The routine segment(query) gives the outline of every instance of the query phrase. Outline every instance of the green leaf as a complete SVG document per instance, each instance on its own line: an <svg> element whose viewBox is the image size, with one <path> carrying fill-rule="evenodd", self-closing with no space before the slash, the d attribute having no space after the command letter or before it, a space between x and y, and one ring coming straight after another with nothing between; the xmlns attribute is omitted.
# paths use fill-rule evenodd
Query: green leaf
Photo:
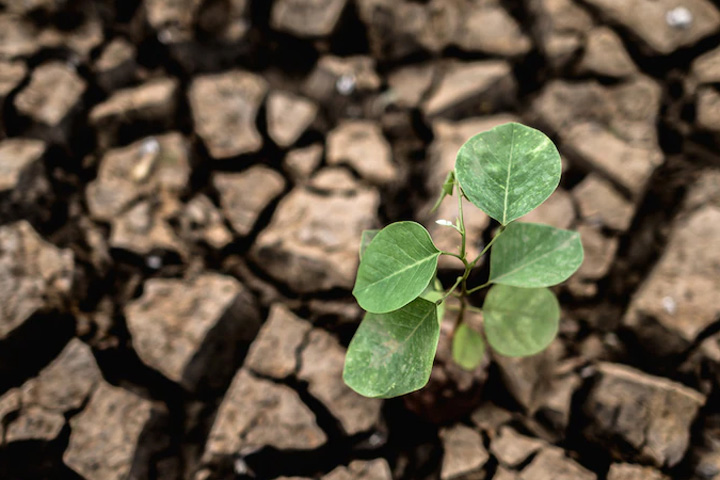
<svg viewBox="0 0 720 480"><path fill-rule="evenodd" d="M444 298L444 292L442 289L442 285L436 277L435 277L434 281L429 284L424 291L419 297L437 304L437 315L439 324L441 324L444 317L445 309L445 300L438 304L436 302Z"/></svg>
<svg viewBox="0 0 720 480"><path fill-rule="evenodd" d="M362 308L372 313L386 313L402 307L416 298L423 292L435 275L440 251L435 247L427 230L418 223L405 221L391 224L380 231L367 247L359 266L353 294Z"/></svg>
<svg viewBox="0 0 720 480"><path fill-rule="evenodd" d="M429 379L438 343L440 327L436 317L436 305L419 297L399 310L384 314L367 313L349 345L344 365L343 378L346 384L356 392L367 397L380 398L389 398L406 394L419 389L426 385Z"/></svg>
<svg viewBox="0 0 720 480"><path fill-rule="evenodd" d="M483 308L485 333L490 346L499 353L506 356L516 357L533 355L545 349L557 335L560 311L558 302L554 294L548 288L524 288L502 285L495 285L489 291L486 297Z"/></svg>
<svg viewBox="0 0 720 480"><path fill-rule="evenodd" d="M492 283L524 287L544 287L558 284L570 277L582 264L584 253L579 233L555 228L547 225L530 223L515 223L508 225L492 247L489 279Z"/></svg>
<svg viewBox="0 0 720 480"><path fill-rule="evenodd" d="M453 360L461 367L466 370L473 370L479 366L483 359L485 354L485 344L481 334L471 328L463 322L454 333L452 345L452 350Z"/></svg>
<svg viewBox="0 0 720 480"><path fill-rule="evenodd" d="M456 177L464 193L473 204L504 225L528 213L544 202L558 186L561 173L561 161L559 153L550 139L540 131L515 123L508 123L478 134L469 139L458 152L456 163Z"/></svg>
<svg viewBox="0 0 720 480"><path fill-rule="evenodd" d="M381 230L375 229L369 229L363 231L361 235L361 239L359 251L359 257L361 261L365 251L367 247L374 238Z"/></svg>
<svg viewBox="0 0 720 480"><path fill-rule="evenodd" d="M450 171L447 175L442 188L440 196L431 210L431 213L435 212L439 207L442 202L446 196L452 196L455 184L455 180L454 171Z"/></svg>

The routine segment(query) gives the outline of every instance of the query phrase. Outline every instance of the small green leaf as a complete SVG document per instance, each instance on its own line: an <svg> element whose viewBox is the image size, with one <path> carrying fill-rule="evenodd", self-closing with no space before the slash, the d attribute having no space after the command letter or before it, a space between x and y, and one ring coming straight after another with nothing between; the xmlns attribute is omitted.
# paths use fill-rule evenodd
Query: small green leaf
<svg viewBox="0 0 720 480"><path fill-rule="evenodd" d="M558 186L561 173L561 161L559 153L550 139L539 131L517 123L508 123L478 134L469 139L458 152L456 163L456 177L464 193L473 204L504 225L528 213L544 202Z"/></svg>
<svg viewBox="0 0 720 480"><path fill-rule="evenodd" d="M435 275L440 251L435 247L427 230L418 223L405 221L391 224L380 231L367 247L359 266L353 294L362 308L369 312L384 313L399 309L419 296L423 292Z"/></svg>
<svg viewBox="0 0 720 480"><path fill-rule="evenodd" d="M534 355L545 349L557 335L560 311L558 302L554 294L548 288L524 288L502 285L495 285L488 292L483 306L485 332L490 346L499 353L506 356L517 357Z"/></svg>
<svg viewBox="0 0 720 480"><path fill-rule="evenodd" d="M452 353L454 362L466 370L473 370L481 364L485 354L485 344L481 334L477 332L466 324L462 323L454 333L452 344Z"/></svg>
<svg viewBox="0 0 720 480"><path fill-rule="evenodd" d="M419 297L399 310L384 314L367 313L349 345L344 365L343 378L346 384L356 392L367 397L380 398L389 398L406 394L419 389L426 385L429 379L438 343L440 327L436 317L436 305Z"/></svg>
<svg viewBox="0 0 720 480"><path fill-rule="evenodd" d="M379 229L369 229L363 231L361 235L361 239L359 251L359 257L361 261L365 251L367 247L374 238L380 231Z"/></svg>
<svg viewBox="0 0 720 480"><path fill-rule="evenodd" d="M442 202L446 196L452 196L455 184L455 180L454 171L450 171L447 175L444 183L442 187L441 193L438 199L435 204L431 209L431 213L435 212L439 207Z"/></svg>
<svg viewBox="0 0 720 480"><path fill-rule="evenodd" d="M508 225L492 247L489 279L492 283L524 287L544 287L558 284L570 277L582 264L584 254L579 232L557 229L548 225L529 223L514 223Z"/></svg>

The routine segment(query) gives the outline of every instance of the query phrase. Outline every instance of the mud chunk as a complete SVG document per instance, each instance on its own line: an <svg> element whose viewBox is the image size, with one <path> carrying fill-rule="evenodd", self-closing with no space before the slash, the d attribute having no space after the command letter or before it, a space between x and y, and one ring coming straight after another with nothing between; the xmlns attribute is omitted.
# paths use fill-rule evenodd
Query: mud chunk
<svg viewBox="0 0 720 480"><path fill-rule="evenodd" d="M296 186L278 205L269 226L260 233L251 251L252 258L260 267L277 280L287 283L295 291L301 293L313 292L337 288L352 289L358 260L358 249L362 230L374 227L379 200L377 191L359 187L356 194L348 196L324 196Z"/></svg>
<svg viewBox="0 0 720 480"><path fill-rule="evenodd" d="M635 210L634 206L628 201L607 182L597 175L591 173L571 191L578 204L581 215L586 223L600 225L621 232L626 231L630 226Z"/></svg>
<svg viewBox="0 0 720 480"><path fill-rule="evenodd" d="M361 19L366 25L371 49L375 57L386 59L398 59L425 50L438 53L449 44L460 27L461 19L459 4L454 2L432 1L425 5L416 2L384 0L359 0L358 5L358 12Z"/></svg>
<svg viewBox="0 0 720 480"><path fill-rule="evenodd" d="M257 75L239 70L224 73L199 76L192 81L188 94L196 130L204 142L211 156L217 159L223 159L257 151L262 147L262 138L256 127L256 116L268 90L266 81Z"/></svg>
<svg viewBox="0 0 720 480"><path fill-rule="evenodd" d="M308 343L301 352L301 366L298 376L301 380L307 381L309 385L308 389L311 395L320 400L339 421L347 435L353 435L370 429L380 421L381 400L362 397L346 386L342 379L342 374L345 355L345 350L333 336L321 329L314 329L310 332Z"/></svg>
<svg viewBox="0 0 720 480"><path fill-rule="evenodd" d="M618 245L617 239L603 235L600 229L592 226L580 225L577 230L580 234L584 250L584 260L577 274L578 278L595 280L604 277L608 272L613 262Z"/></svg>
<svg viewBox="0 0 720 480"><path fill-rule="evenodd" d="M107 91L111 91L126 85L131 82L134 77L136 66L136 47L124 39L119 37L110 42L104 49L95 63L93 67L96 80L101 87Z"/></svg>
<svg viewBox="0 0 720 480"><path fill-rule="evenodd" d="M690 435L690 426L698 410L705 402L705 397L699 393L680 384L666 379L648 375L629 367L616 364L603 363L598 366L598 380L589 396L584 408L592 422L586 433L591 437L601 441L622 438L628 445L636 450L635 454L638 460L650 462L659 467L676 465L683 457L688 446Z"/></svg>
<svg viewBox="0 0 720 480"><path fill-rule="evenodd" d="M662 154L655 148L647 148L632 145L617 137L606 128L595 124L583 123L571 128L567 135L570 139L567 144L567 149L589 163L593 168L616 181L622 186L633 193L638 194L646 184L651 174L663 161ZM597 149L604 147L602 153Z"/></svg>
<svg viewBox="0 0 720 480"><path fill-rule="evenodd" d="M69 119L71 112L79 107L82 95L86 88L85 82L77 74L75 70L60 62L53 61L41 65L34 70L31 76L30 82L16 97L14 103L18 112L28 117L39 126L47 129L44 133L52 138L64 138L64 133L59 131L61 124ZM64 129L69 128L65 122Z"/></svg>
<svg viewBox="0 0 720 480"><path fill-rule="evenodd" d="M41 199L49 195L50 186L45 175L45 169L42 159L46 151L46 146L44 142L30 139L12 138L0 142L0 214L7 219L14 218L18 215L18 211L37 210L36 203Z"/></svg>
<svg viewBox="0 0 720 480"><path fill-rule="evenodd" d="M44 24L36 38L40 47L47 49L56 49L69 50L72 54L69 60L73 63L79 61L86 62L89 58L91 51L100 45L104 39L102 20L96 12L103 10L106 6L95 8L95 4L89 4L85 2L77 1L60 5L57 1L56 6L64 7L62 12L58 12L58 17L72 18L72 21L61 21L54 24Z"/></svg>
<svg viewBox="0 0 720 480"><path fill-rule="evenodd" d="M318 107L312 102L302 97L283 91L274 91L269 95L267 103L267 114L268 132L273 141L281 147L288 147L295 143L316 118Z"/></svg>
<svg viewBox="0 0 720 480"><path fill-rule="evenodd" d="M353 174L346 168L341 166L339 167L327 167L320 170L311 178L307 184L312 189L324 194L352 194L357 192L358 187L358 183Z"/></svg>
<svg viewBox="0 0 720 480"><path fill-rule="evenodd" d="M113 219L109 242L110 247L131 251L140 256L145 256L156 250L165 250L175 252L183 256L187 254L185 246L177 236L169 221L171 217L176 216L180 211L180 206L177 202L169 201L162 203L156 200L144 200L134 204L127 210L121 213Z"/></svg>
<svg viewBox="0 0 720 480"><path fill-rule="evenodd" d="M523 32L521 28L512 16L496 2L484 2L477 6L471 2L468 2L462 14L461 26L455 34L452 43L464 50L472 52L476 51L503 56L515 56L525 54L530 50L531 44L529 39Z"/></svg>
<svg viewBox="0 0 720 480"><path fill-rule="evenodd" d="M170 44L191 40L193 37L193 28L202 0L146 0L143 4L146 21L157 32L159 40L163 43Z"/></svg>
<svg viewBox="0 0 720 480"><path fill-rule="evenodd" d="M432 117L451 114L458 110L466 110L479 103L483 103L482 109L488 111L494 107L501 106L511 98L515 88L515 82L512 76L510 65L506 61L492 60L487 61L465 62L452 61L446 64L446 69L439 82L422 107L423 113L428 117Z"/></svg>
<svg viewBox="0 0 720 480"><path fill-rule="evenodd" d="M89 116L89 122L97 131L99 144L104 148L116 143L119 130L125 126L138 123L145 125L151 125L155 129L164 126L172 125L176 110L176 97L179 85L177 80L173 78L157 78L149 81L139 86L116 91L105 101L99 104L92 109Z"/></svg>
<svg viewBox="0 0 720 480"><path fill-rule="evenodd" d="M546 444L543 441L529 437L520 434L510 427L504 426L499 429L499 435L493 439L490 445L490 450L497 459L504 465L510 467L515 467L522 463L531 455L542 448Z"/></svg>
<svg viewBox="0 0 720 480"><path fill-rule="evenodd" d="M703 330L717 321L718 311L715 299L720 287L720 252L717 247L717 240L720 235L720 206L708 205L681 218L675 223L664 253L649 276L634 297L623 321L641 338L645 339L654 351L668 353L682 351L690 345Z"/></svg>
<svg viewBox="0 0 720 480"><path fill-rule="evenodd" d="M435 72L434 64L429 63L404 66L398 68L389 73L388 82L395 103L406 108L417 108L420 104L432 84Z"/></svg>
<svg viewBox="0 0 720 480"><path fill-rule="evenodd" d="M211 35L226 45L240 42L246 35L251 25L250 14L249 10L250 4L250 0L231 0L227 2L217 3L210 3L204 2L197 21L198 25L203 32Z"/></svg>
<svg viewBox="0 0 720 480"><path fill-rule="evenodd" d="M553 447L547 447L539 452L533 460L518 476L518 480L552 479L555 480L596 480L597 476L574 461L566 456L561 449Z"/></svg>
<svg viewBox="0 0 720 480"><path fill-rule="evenodd" d="M301 319L296 316L282 304L274 304L271 308L268 319L263 325L248 352L245 362L245 367L260 375L280 379L296 374L298 369L298 352L306 336L312 327L310 323Z"/></svg>
<svg viewBox="0 0 720 480"><path fill-rule="evenodd" d="M708 0L685 0L681 6L690 13L690 21L686 24L675 24L672 20L672 10L679 6L674 0L641 0L637 2L629 3L622 0L588 0L589 4L597 8L604 16L628 29L643 42L654 52L660 54L669 54L682 47L691 46L701 39L716 32L720 29L720 13Z"/></svg>
<svg viewBox="0 0 720 480"><path fill-rule="evenodd" d="M491 480L517 480L518 476L517 472L506 469L502 466L498 466L497 470Z"/></svg>
<svg viewBox="0 0 720 480"><path fill-rule="evenodd" d="M555 132L561 140L560 149L566 152L571 159L579 162L609 178L636 197L640 195L653 171L664 159L658 144L656 124L661 93L658 85L645 77L634 77L627 81L611 87L603 87L594 81L574 83L559 81L550 82L532 104L532 108L540 123L549 130Z"/></svg>
<svg viewBox="0 0 720 480"><path fill-rule="evenodd" d="M720 83L720 48L716 48L698 57L693 61L691 69L691 76L698 84L702 85L716 83Z"/></svg>
<svg viewBox="0 0 720 480"><path fill-rule="evenodd" d="M223 384L234 373L231 369L240 344L250 338L257 330L259 322L257 307L250 293L234 278L215 274L203 274L193 280L151 279L146 282L143 295L125 308L128 327L133 339L133 344L141 360L191 391L206 386L212 388Z"/></svg>
<svg viewBox="0 0 720 480"><path fill-rule="evenodd" d="M570 195L563 188L558 188L544 203L520 219L520 221L525 222L544 223L560 229L566 229L571 227L575 219L575 209Z"/></svg>
<svg viewBox="0 0 720 480"><path fill-rule="evenodd" d="M191 242L197 242L202 241L216 249L220 249L224 247L233 240L233 236L229 229L225 226L222 215L209 198L199 193L188 202L179 219L181 234L184 239Z"/></svg>
<svg viewBox="0 0 720 480"><path fill-rule="evenodd" d="M223 212L233 228L239 235L245 236L250 233L258 218L265 209L285 188L285 181L281 174L269 168L262 166L254 166L241 173L216 173L213 177L213 184L220 194L220 200Z"/></svg>
<svg viewBox="0 0 720 480"><path fill-rule="evenodd" d="M28 381L21 388L23 405L35 405L51 411L66 412L80 408L90 393L102 379L101 374L90 348L83 342L77 339L72 339L53 362L41 371L37 377Z"/></svg>
<svg viewBox="0 0 720 480"><path fill-rule="evenodd" d="M346 96L356 94L364 94L378 90L382 82L375 69L375 60L368 56L357 56L341 57L326 55L321 58L303 86L304 93L311 98L326 104L341 96Z"/></svg>
<svg viewBox="0 0 720 480"><path fill-rule="evenodd" d="M699 90L697 97L697 124L699 128L716 133L720 133L720 93L712 87L706 87Z"/></svg>
<svg viewBox="0 0 720 480"><path fill-rule="evenodd" d="M558 363L564 352L564 348L559 340L555 340L547 349L540 353L530 357L505 357L497 354L493 357L499 368L503 382L513 397L531 414L535 413L541 406L545 398L552 389Z"/></svg>
<svg viewBox="0 0 720 480"><path fill-rule="evenodd" d="M49 442L55 440L65 424L65 415L82 406L92 391L102 378L89 347L77 339L73 339L53 362L40 372L38 376L29 380L18 389L13 389L0 398L0 418L3 422L5 430L2 436L5 443L34 440ZM10 420L5 418L11 411L16 415Z"/></svg>
<svg viewBox="0 0 720 480"><path fill-rule="evenodd" d="M88 404L82 412L70 420L71 433L68 447L63 456L64 463L87 480L124 480L128 478L147 478L149 461L152 453L162 446L155 438L150 438L154 426L163 414L159 409L155 408L151 402L121 388L102 382L94 392Z"/></svg>
<svg viewBox="0 0 720 480"><path fill-rule="evenodd" d="M589 13L575 0L531 0L529 6L531 11L537 19L534 26L535 32L539 40L540 48L550 64L555 68L561 67L573 59L584 43L585 35L593 26L593 20Z"/></svg>
<svg viewBox="0 0 720 480"><path fill-rule="evenodd" d="M605 27L596 27L587 34L586 47L578 68L581 73L587 73L616 78L621 78L630 76L637 73L637 68L624 47L620 38L612 29Z"/></svg>
<svg viewBox="0 0 720 480"><path fill-rule="evenodd" d="M382 459L377 459L368 461L354 460L347 467L341 466L336 468L326 475L320 480L392 480L392 474L386 460Z"/></svg>
<svg viewBox="0 0 720 480"><path fill-rule="evenodd" d="M11 60L20 57L25 57L33 55L40 48L36 37L37 33L33 27L21 16L10 14L0 14L0 58Z"/></svg>
<svg viewBox="0 0 720 480"><path fill-rule="evenodd" d="M91 216L95 219L110 222L140 199L177 198L186 187L190 176L190 167L187 144L179 133L170 133L161 136L145 138L128 146L108 151L101 159L97 178L87 186L86 198Z"/></svg>
<svg viewBox="0 0 720 480"><path fill-rule="evenodd" d="M301 37L318 37L330 35L335 28L348 0L280 0L274 4L271 14L271 27Z"/></svg>
<svg viewBox="0 0 720 480"><path fill-rule="evenodd" d="M227 455L235 454L247 448L270 446L280 449L312 450L326 442L326 434L317 426L314 414L300 399L297 393L288 387L257 378L244 369L240 369L234 378L219 409L205 446L204 460L209 461Z"/></svg>
<svg viewBox="0 0 720 480"><path fill-rule="evenodd" d="M331 166L345 163L349 165L370 182L378 184L387 184L397 179L397 169L392 160L392 151L389 142L385 139L379 126L374 122L362 120L347 120L342 122L327 135L327 161Z"/></svg>
<svg viewBox="0 0 720 480"><path fill-rule="evenodd" d="M488 461L489 455L484 446L480 433L475 430L460 424L450 427L446 427L440 431L440 437L442 441L444 453L440 476L442 480L448 480L458 478L464 478L464 476L480 470L484 464Z"/></svg>
<svg viewBox="0 0 720 480"><path fill-rule="evenodd" d="M488 433L489 437L494 437L501 426L511 421L513 417L510 412L491 403L485 402L471 414L471 420L478 428Z"/></svg>
<svg viewBox="0 0 720 480"><path fill-rule="evenodd" d="M321 144L313 144L306 147L295 149L288 152L283 162L283 170L287 173L297 182L305 180L315 171L322 161L323 147Z"/></svg>
<svg viewBox="0 0 720 480"><path fill-rule="evenodd" d="M610 466L607 478L607 480L668 480L668 477L662 474L658 471L652 468L639 465L635 465L622 463L615 463Z"/></svg>
<svg viewBox="0 0 720 480"><path fill-rule="evenodd" d="M70 250L60 249L44 241L26 220L0 227L0 339L4 339L33 315L40 312L60 308L69 294L73 284L73 255Z"/></svg>

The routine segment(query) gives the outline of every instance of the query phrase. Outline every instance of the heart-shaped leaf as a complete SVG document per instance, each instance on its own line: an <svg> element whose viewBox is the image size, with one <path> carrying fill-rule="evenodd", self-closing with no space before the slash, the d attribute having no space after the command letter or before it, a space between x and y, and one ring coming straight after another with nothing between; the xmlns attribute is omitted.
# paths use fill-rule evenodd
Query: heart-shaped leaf
<svg viewBox="0 0 720 480"><path fill-rule="evenodd" d="M558 186L561 174L561 162L559 153L550 139L540 131L517 123L508 123L478 134L469 139L458 152L456 163L456 177L465 194L473 204L504 225L530 212L546 200Z"/></svg>
<svg viewBox="0 0 720 480"><path fill-rule="evenodd" d="M379 232L381 230L375 229L367 229L362 232L361 236L361 240L359 250L359 259L362 260L365 251L370 243Z"/></svg>
<svg viewBox="0 0 720 480"><path fill-rule="evenodd" d="M570 277L582 264L584 254L579 232L558 229L547 225L530 223L514 223L509 225L492 246L489 279L492 283L523 287L544 287L558 284Z"/></svg>
<svg viewBox="0 0 720 480"><path fill-rule="evenodd" d="M545 349L554 339L558 330L560 308L555 296L548 288L524 288L502 285L494 285L489 291L484 302L483 308L485 333L490 346L499 353L506 356L517 357L534 355Z"/></svg>
<svg viewBox="0 0 720 480"><path fill-rule="evenodd" d="M380 398L389 398L406 394L421 388L428 383L438 343L440 327L436 315L436 305L422 298L418 298L401 309L385 314L367 313L349 345L344 365L343 378L346 384L356 392L367 397Z"/></svg>
<svg viewBox="0 0 720 480"><path fill-rule="evenodd" d="M463 322L454 333L452 344L452 353L454 362L466 370L473 370L479 366L483 359L485 354L485 344L481 334L471 328Z"/></svg>
<svg viewBox="0 0 720 480"><path fill-rule="evenodd" d="M435 247L427 230L418 223L405 221L391 224L380 231L372 240L364 252L358 271L353 294L362 308L369 312L384 313L399 309L419 296L423 292L435 275L440 251Z"/></svg>

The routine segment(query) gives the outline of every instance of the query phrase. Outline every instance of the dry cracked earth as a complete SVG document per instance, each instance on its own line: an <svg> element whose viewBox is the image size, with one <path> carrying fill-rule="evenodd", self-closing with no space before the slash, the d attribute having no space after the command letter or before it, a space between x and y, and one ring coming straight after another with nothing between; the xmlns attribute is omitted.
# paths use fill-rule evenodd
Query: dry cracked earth
<svg viewBox="0 0 720 480"><path fill-rule="evenodd" d="M0 0L0 478L93 480L342 479L647 480L720 478L720 109L720 4L705 0ZM473 134L512 119L543 129L557 142L565 163L561 189L527 218L581 231L587 259L577 275L557 289L563 305L560 336L545 353L522 360L491 355L477 372L461 371L449 361L445 330L429 387L405 398L382 401L357 397L341 381L344 351L362 315L351 296L361 231L406 218L434 224L428 210L460 145ZM483 213L471 211L466 221L479 250L494 227ZM432 234L446 250L455 247L449 232L436 225ZM451 283L460 265L442 262L439 277ZM456 214L450 201L437 215L449 219Z"/></svg>

